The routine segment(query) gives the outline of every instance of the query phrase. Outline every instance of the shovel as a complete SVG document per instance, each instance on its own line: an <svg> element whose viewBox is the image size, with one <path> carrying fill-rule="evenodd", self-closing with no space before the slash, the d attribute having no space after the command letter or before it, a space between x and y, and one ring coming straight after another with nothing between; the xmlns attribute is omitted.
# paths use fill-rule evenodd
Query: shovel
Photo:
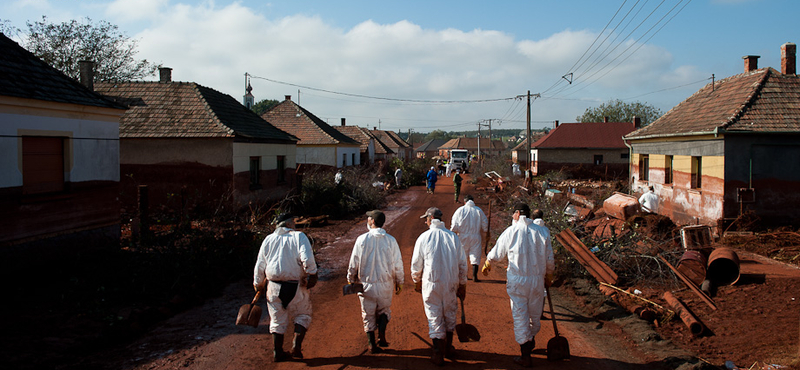
<svg viewBox="0 0 800 370"><path fill-rule="evenodd" d="M250 304L246 304L241 306L238 313L235 324L238 325L248 325L253 327L257 327L259 323L262 313L262 308L256 304L262 295L262 291L257 291L254 298Z"/></svg>
<svg viewBox="0 0 800 370"><path fill-rule="evenodd" d="M555 336L547 342L547 359L550 361L556 361L570 358L569 344L566 338L559 335L556 323L555 312L554 312L549 288L545 288L551 316L553 321L553 325Z"/></svg>
<svg viewBox="0 0 800 370"><path fill-rule="evenodd" d="M463 298L461 298L461 323L456 325L456 331L459 341L463 343L471 341L480 341L480 334L475 326L465 323L465 313L463 303Z"/></svg>

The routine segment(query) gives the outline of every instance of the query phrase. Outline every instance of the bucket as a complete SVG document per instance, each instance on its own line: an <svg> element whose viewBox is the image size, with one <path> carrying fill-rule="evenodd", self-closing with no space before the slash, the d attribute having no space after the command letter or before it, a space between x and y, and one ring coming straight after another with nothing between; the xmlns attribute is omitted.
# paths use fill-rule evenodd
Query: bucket
<svg viewBox="0 0 800 370"><path fill-rule="evenodd" d="M711 281L715 286L730 285L734 284L739 279L740 273L739 259L737 254L731 248L716 248L711 253L708 260L708 265L706 274Z"/></svg>
<svg viewBox="0 0 800 370"><path fill-rule="evenodd" d="M676 268L698 286L700 286L706 277L706 272L707 258L700 251L694 250L686 250L679 260Z"/></svg>

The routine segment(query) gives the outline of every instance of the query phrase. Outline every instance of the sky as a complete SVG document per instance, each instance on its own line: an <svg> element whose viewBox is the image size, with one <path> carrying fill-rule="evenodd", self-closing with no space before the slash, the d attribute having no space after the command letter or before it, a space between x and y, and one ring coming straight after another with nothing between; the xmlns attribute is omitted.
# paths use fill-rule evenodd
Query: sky
<svg viewBox="0 0 800 370"><path fill-rule="evenodd" d="M283 100L285 95L333 126L345 118L348 125L406 132L463 131L492 128L525 130L528 92L533 95L530 109L532 129L552 127L554 121L573 122L588 109L613 99L650 104L666 112L708 83L744 72L743 55L760 55L758 66L780 69L780 46L786 42L800 43L800 28L797 24L800 2L796 0L605 0L450 1L298 0L287 1L231 0L204 1L180 0L4 0L0 6L0 18L19 28L46 15L51 23L88 18L108 21L137 43L138 57L171 68L173 81L195 82L243 100L247 75L257 102L264 99ZM11 36L19 43L21 35Z"/></svg>

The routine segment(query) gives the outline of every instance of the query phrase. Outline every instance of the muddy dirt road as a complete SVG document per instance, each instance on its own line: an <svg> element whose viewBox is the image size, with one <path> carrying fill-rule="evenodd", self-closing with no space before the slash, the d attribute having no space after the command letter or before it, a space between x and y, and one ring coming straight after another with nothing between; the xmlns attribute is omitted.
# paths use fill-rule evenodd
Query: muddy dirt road
<svg viewBox="0 0 800 370"><path fill-rule="evenodd" d="M250 281L243 281L230 285L222 296L172 318L127 347L105 353L85 361L86 368L148 369L289 369L309 367L327 369L362 368L410 369L438 368L429 362L431 352L421 295L415 292L410 278L409 265L415 240L427 227L419 217L431 205L443 210L448 228L451 215L460 204L454 203L452 181L443 176L433 195L427 194L424 187L413 187L393 194L386 209L387 221L385 228L400 243L405 267L406 280L402 294L395 296L387 335L390 346L384 354L373 355L366 352L367 342L362 328L358 298L354 295L342 296L341 287L346 283L345 272L354 239L366 230L366 219L357 219L344 226L335 240L318 249L317 259L320 265L320 282L312 291L314 314L304 345L304 360L272 364L271 343L266 312L258 328L234 326L234 319L239 306L251 299L253 292ZM534 366L541 369L657 369L656 359L634 349L628 338L621 337L579 311L572 298L556 288L553 295L559 330L569 341L572 360L555 363L546 361L545 349L548 340L553 337L552 322L545 320L536 339ZM467 322L476 326L482 335L481 342L461 343L453 341L459 353L458 368L519 368L511 361L519 352L519 346L514 340L509 302L505 289L505 270L496 267L486 279L476 283L470 280L467 285L466 312ZM509 224L509 216L495 213L493 226L504 227ZM486 210L486 201L478 197L477 204ZM472 193L471 185L467 184L461 195ZM313 236L321 229L307 229L307 233ZM288 337L284 348L292 346ZM456 366L448 361L447 367Z"/></svg>

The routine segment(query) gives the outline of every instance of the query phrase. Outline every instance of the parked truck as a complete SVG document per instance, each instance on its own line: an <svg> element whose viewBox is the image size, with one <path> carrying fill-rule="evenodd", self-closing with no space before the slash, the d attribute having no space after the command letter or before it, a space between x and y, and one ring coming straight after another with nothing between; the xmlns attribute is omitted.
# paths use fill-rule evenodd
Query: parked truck
<svg viewBox="0 0 800 370"><path fill-rule="evenodd" d="M469 154L468 150L464 149L450 149L449 152L449 159L453 164L453 170L461 169L465 174L468 170L469 164Z"/></svg>

